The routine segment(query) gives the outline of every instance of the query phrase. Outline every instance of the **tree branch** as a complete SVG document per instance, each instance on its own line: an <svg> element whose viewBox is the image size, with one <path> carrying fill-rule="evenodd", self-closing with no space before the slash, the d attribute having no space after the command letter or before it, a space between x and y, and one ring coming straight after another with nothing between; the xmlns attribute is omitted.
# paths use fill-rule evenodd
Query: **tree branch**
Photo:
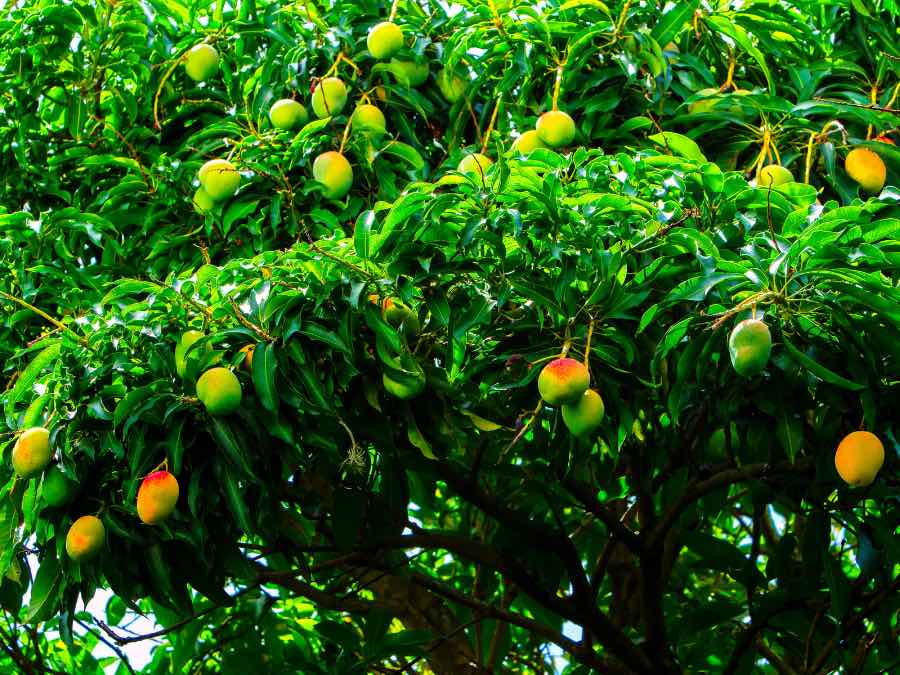
<svg viewBox="0 0 900 675"><path fill-rule="evenodd" d="M794 464L786 462L775 465L767 463L750 464L740 468L724 470L704 480L696 481L688 486L682 497L665 512L648 536L646 544L648 548L654 548L661 543L666 534L684 510L696 501L710 493L733 484L771 476L789 473L808 473L813 467L812 458L806 457Z"/></svg>

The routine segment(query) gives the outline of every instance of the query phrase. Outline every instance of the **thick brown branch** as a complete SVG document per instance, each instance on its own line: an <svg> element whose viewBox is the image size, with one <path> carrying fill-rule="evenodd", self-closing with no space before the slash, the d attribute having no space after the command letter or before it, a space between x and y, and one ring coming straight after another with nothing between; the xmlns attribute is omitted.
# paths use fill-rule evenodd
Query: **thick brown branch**
<svg viewBox="0 0 900 675"><path fill-rule="evenodd" d="M692 504L704 496L717 490L734 484L776 475L791 473L808 473L813 467L812 458L804 458L794 464L787 462L776 464L762 463L752 464L739 468L724 470L708 478L689 485L682 497L663 514L647 539L647 548L655 548L660 544L668 531L683 512Z"/></svg>

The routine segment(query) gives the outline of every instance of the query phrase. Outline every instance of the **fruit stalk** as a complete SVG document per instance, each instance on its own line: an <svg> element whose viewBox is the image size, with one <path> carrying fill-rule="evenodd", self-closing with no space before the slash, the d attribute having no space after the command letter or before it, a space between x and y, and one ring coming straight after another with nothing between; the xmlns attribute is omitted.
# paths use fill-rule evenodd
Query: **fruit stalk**
<svg viewBox="0 0 900 675"><path fill-rule="evenodd" d="M235 316L242 325L256 333L261 338L269 342L273 342L277 339L259 326L248 320L243 314L236 302L232 298L228 298L234 312Z"/></svg>
<svg viewBox="0 0 900 675"><path fill-rule="evenodd" d="M500 105L502 100L502 96L497 99L491 118L490 118L488 127L482 138L481 154L486 154L487 147L497 118Z"/></svg>
<svg viewBox="0 0 900 675"><path fill-rule="evenodd" d="M393 0L389 16L388 21L392 22L395 20L398 10L399 0Z"/></svg>
<svg viewBox="0 0 900 675"><path fill-rule="evenodd" d="M552 99L552 110L554 111L558 110L558 101L561 85L563 75L567 59L564 59L559 62L556 71L556 77L554 85L554 89Z"/></svg>
<svg viewBox="0 0 900 675"><path fill-rule="evenodd" d="M43 311L22 299L0 290L0 297L15 303L33 312L61 330L67 331L76 337L83 346L88 346L88 342L87 338L78 334L72 329Z"/></svg>

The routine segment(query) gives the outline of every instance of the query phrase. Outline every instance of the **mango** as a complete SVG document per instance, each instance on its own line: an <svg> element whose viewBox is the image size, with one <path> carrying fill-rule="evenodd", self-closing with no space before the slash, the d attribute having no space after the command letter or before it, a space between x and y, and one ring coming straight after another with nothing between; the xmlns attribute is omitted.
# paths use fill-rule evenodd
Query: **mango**
<svg viewBox="0 0 900 675"><path fill-rule="evenodd" d="M378 59L383 59L388 58L394 55L403 47L404 41L404 37L402 29L394 23L389 21L385 21L371 27L367 36L367 47L372 56Z"/></svg>
<svg viewBox="0 0 900 675"><path fill-rule="evenodd" d="M856 487L863 487L871 484L882 466L885 458L884 446L879 438L873 433L866 431L856 431L845 436L839 444L835 454L835 466L841 478L850 485Z"/></svg>
<svg viewBox="0 0 900 675"><path fill-rule="evenodd" d="M184 64L186 74L192 79L196 81L204 81L210 77L218 70L219 62L219 55L215 48L204 42L193 47L187 52Z"/></svg>
<svg viewBox="0 0 900 675"><path fill-rule="evenodd" d="M762 371L768 363L772 344L771 336L768 326L762 321L755 319L746 319L737 324L730 334L728 343L730 358L735 371L741 376L749 377Z"/></svg>
<svg viewBox="0 0 900 675"><path fill-rule="evenodd" d="M101 520L94 515L87 515L79 518L72 524L67 533L65 546L67 554L74 562L86 562L97 556L104 546L106 537L105 528Z"/></svg>
<svg viewBox="0 0 900 675"><path fill-rule="evenodd" d="M198 380L196 386L197 396L211 415L227 415L234 412L240 407L242 396L242 391L240 382L233 372L223 367L215 367L204 372Z"/></svg>
<svg viewBox="0 0 900 675"><path fill-rule="evenodd" d="M345 156L335 151L328 151L317 156L313 164L313 178L324 186L323 194L326 198L334 200L343 198L351 189L353 182L353 173L352 168Z"/></svg>
<svg viewBox="0 0 900 675"><path fill-rule="evenodd" d="M42 472L49 463L52 456L49 438L50 431L43 427L33 427L24 431L18 438L13 448L11 460L14 471L22 478L28 479Z"/></svg>
<svg viewBox="0 0 900 675"><path fill-rule="evenodd" d="M589 388L575 403L563 404L561 408L562 417L566 426L575 437L584 437L595 431L601 424L605 414L605 408L602 398L599 393Z"/></svg>
<svg viewBox="0 0 900 675"><path fill-rule="evenodd" d="M318 82L312 95L312 106L314 114L319 118L339 115L348 101L348 91L343 81L335 77L327 77Z"/></svg>
<svg viewBox="0 0 900 675"><path fill-rule="evenodd" d="M560 148L568 145L574 140L576 133L575 123L571 116L561 110L554 110L543 113L537 121L536 130L541 141L551 148Z"/></svg>
<svg viewBox="0 0 900 675"><path fill-rule="evenodd" d="M179 485L175 477L167 471L162 470L153 472L143 479L137 495L137 512L142 522L153 525L167 519L174 511L179 495Z"/></svg>
<svg viewBox="0 0 900 675"><path fill-rule="evenodd" d="M571 358L558 358L547 364L542 370L538 378L538 389L543 400L550 405L554 406L577 403L587 390L590 384L590 378L588 369L583 363Z"/></svg>

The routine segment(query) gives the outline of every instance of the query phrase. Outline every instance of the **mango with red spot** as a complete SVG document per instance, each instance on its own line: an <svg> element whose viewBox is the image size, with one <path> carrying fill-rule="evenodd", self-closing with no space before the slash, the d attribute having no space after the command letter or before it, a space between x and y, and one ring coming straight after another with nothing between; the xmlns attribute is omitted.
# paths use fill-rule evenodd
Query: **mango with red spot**
<svg viewBox="0 0 900 675"><path fill-rule="evenodd" d="M139 489L137 497L137 511L140 518L146 524L156 524L168 518L174 511L179 495L179 486L175 476L163 469L152 473L145 477Z"/></svg>
<svg viewBox="0 0 900 675"><path fill-rule="evenodd" d="M97 516L87 515L79 518L72 524L67 533L65 546L68 555L74 562L86 562L97 556L104 546L106 537L105 528L102 522Z"/></svg>
<svg viewBox="0 0 900 675"><path fill-rule="evenodd" d="M544 401L553 406L576 403L587 392L590 382L590 377L587 367L577 360L570 358L559 358L552 361L545 366L538 377L538 386L540 394Z"/></svg>

